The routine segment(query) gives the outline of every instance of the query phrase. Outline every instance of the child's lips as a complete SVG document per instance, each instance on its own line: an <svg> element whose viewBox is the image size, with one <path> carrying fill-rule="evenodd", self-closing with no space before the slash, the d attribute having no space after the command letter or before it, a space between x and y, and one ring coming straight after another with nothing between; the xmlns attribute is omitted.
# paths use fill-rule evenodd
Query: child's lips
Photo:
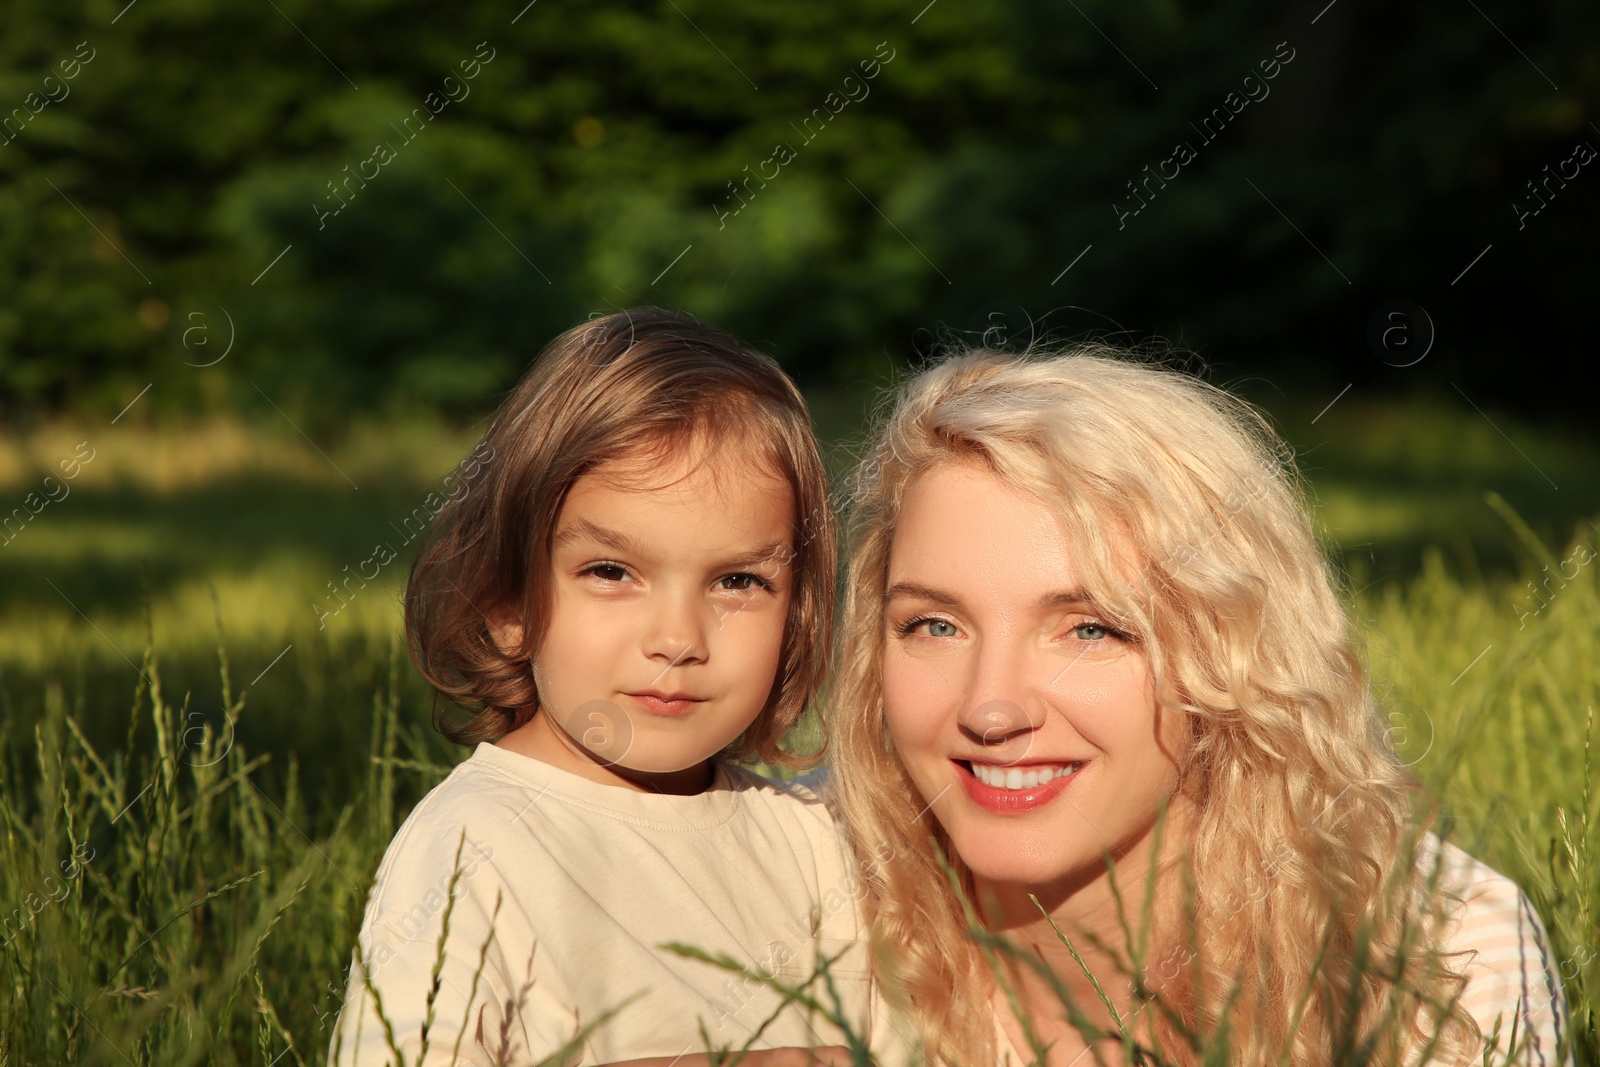
<svg viewBox="0 0 1600 1067"><path fill-rule="evenodd" d="M705 698L683 693L666 693L652 690L625 694L634 700L646 711L654 715L667 716L678 716L684 714L697 704L703 702Z"/></svg>

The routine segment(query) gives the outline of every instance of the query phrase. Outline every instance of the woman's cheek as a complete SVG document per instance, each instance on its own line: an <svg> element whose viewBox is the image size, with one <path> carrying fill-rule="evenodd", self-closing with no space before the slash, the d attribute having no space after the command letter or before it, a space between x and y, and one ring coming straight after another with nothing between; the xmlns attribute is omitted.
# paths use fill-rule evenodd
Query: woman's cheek
<svg viewBox="0 0 1600 1067"><path fill-rule="evenodd" d="M900 746L929 740L937 734L939 717L943 707L946 687L933 666L925 660L900 648L892 648L885 656L883 682L885 714L890 731Z"/></svg>
<svg viewBox="0 0 1600 1067"><path fill-rule="evenodd" d="M898 744L904 733L903 710L906 705L903 671L898 650L890 649L885 653L882 663L882 696L885 721L891 735Z"/></svg>

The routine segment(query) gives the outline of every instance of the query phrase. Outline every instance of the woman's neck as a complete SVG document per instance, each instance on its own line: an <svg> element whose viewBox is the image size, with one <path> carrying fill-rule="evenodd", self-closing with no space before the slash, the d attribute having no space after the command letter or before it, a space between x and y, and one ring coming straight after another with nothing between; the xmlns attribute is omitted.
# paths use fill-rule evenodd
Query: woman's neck
<svg viewBox="0 0 1600 1067"><path fill-rule="evenodd" d="M1126 1000L1134 952L1128 943L1130 932L1136 946L1143 936L1144 910L1151 891L1145 879L1148 867L1119 864L1115 889L1107 871L1082 884L1066 887L1000 885L978 882L978 900L993 904L986 913L989 930L1006 938L1018 951L1048 968L1080 1005L1099 1000L1100 991L1109 996L1120 1013ZM1048 985L1042 979L1024 984L1048 995ZM1051 1003L1055 1014L1060 1014L1060 1005Z"/></svg>
<svg viewBox="0 0 1600 1067"><path fill-rule="evenodd" d="M1103 1005L1107 1000L1126 1026L1139 1010L1133 981L1134 957L1140 957L1146 987L1160 987L1156 961L1170 949L1161 943L1162 933L1176 929L1181 906L1175 861L1192 838L1190 817L1175 804L1162 834L1160 863L1151 864L1155 836L1147 833L1117 859L1114 874L1103 865L1047 885L1002 884L976 879L976 901L990 931L1005 937L1018 953L1047 968L1078 1011L1102 1032L1114 1034L1117 1025ZM1033 1021L1036 1032L1059 1032L1065 1012L1060 995L1033 965L1005 968L1020 1009Z"/></svg>

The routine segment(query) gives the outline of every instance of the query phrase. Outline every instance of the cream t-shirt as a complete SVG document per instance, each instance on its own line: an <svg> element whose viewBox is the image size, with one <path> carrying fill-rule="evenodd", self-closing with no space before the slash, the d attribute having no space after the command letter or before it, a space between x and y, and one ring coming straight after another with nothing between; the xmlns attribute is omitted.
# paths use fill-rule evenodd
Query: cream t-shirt
<svg viewBox="0 0 1600 1067"><path fill-rule="evenodd" d="M1569 1067L1573 1062L1570 1027L1556 962L1543 924L1518 885L1454 845L1427 833L1419 850L1418 870L1431 872L1436 855L1443 859L1438 884L1462 901L1446 921L1441 947L1452 959L1449 965L1468 979L1460 1002L1486 1039L1500 1026L1497 1048L1488 1062L1503 1065L1512 1049L1509 1037L1515 1020L1518 1046L1510 1062L1528 1067ZM1000 1067L1018 1067L1028 1061L1011 1044L997 1013L994 1026ZM1557 1058L1557 1045L1564 1038L1567 1048L1564 1056Z"/></svg>
<svg viewBox="0 0 1600 1067"><path fill-rule="evenodd" d="M622 1007L589 1035L569 1062L578 1065L706 1051L701 1025L717 1046L739 1048L765 1023L753 1049L845 1043L834 1024L793 1002L779 1012L782 995L759 981L658 947L670 941L692 945L793 986L813 975L818 952L830 958L837 1005L821 979L806 988L825 1008L838 1009L888 1062L900 1063L894 1035L874 1014L859 873L822 799L803 783L777 783L733 765L719 765L711 789L694 796L642 793L595 782L485 742L415 807L388 848L370 897L329 1059L341 1067L388 1064L393 1058L360 966L363 958L406 1064L500 1064L533 1065L556 1051L608 1009ZM429 999L447 909L448 931L432 1005ZM459 843L460 875L451 901L450 882Z"/></svg>

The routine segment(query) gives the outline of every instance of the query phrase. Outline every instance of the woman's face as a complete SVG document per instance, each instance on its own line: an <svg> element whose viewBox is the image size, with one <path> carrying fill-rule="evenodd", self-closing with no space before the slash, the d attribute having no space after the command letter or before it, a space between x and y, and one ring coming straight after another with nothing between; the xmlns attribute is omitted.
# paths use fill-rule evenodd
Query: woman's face
<svg viewBox="0 0 1600 1067"><path fill-rule="evenodd" d="M1068 886L1104 872L1104 851L1144 857L1160 800L1174 790L1185 729L1178 712L1158 709L1143 647L1119 632L1088 598L1060 520L1042 500L1017 491L978 466L946 464L917 477L908 487L890 551L882 676L886 720L896 751L962 860L983 880L1029 886ZM1119 550L1123 539L1106 531Z"/></svg>

